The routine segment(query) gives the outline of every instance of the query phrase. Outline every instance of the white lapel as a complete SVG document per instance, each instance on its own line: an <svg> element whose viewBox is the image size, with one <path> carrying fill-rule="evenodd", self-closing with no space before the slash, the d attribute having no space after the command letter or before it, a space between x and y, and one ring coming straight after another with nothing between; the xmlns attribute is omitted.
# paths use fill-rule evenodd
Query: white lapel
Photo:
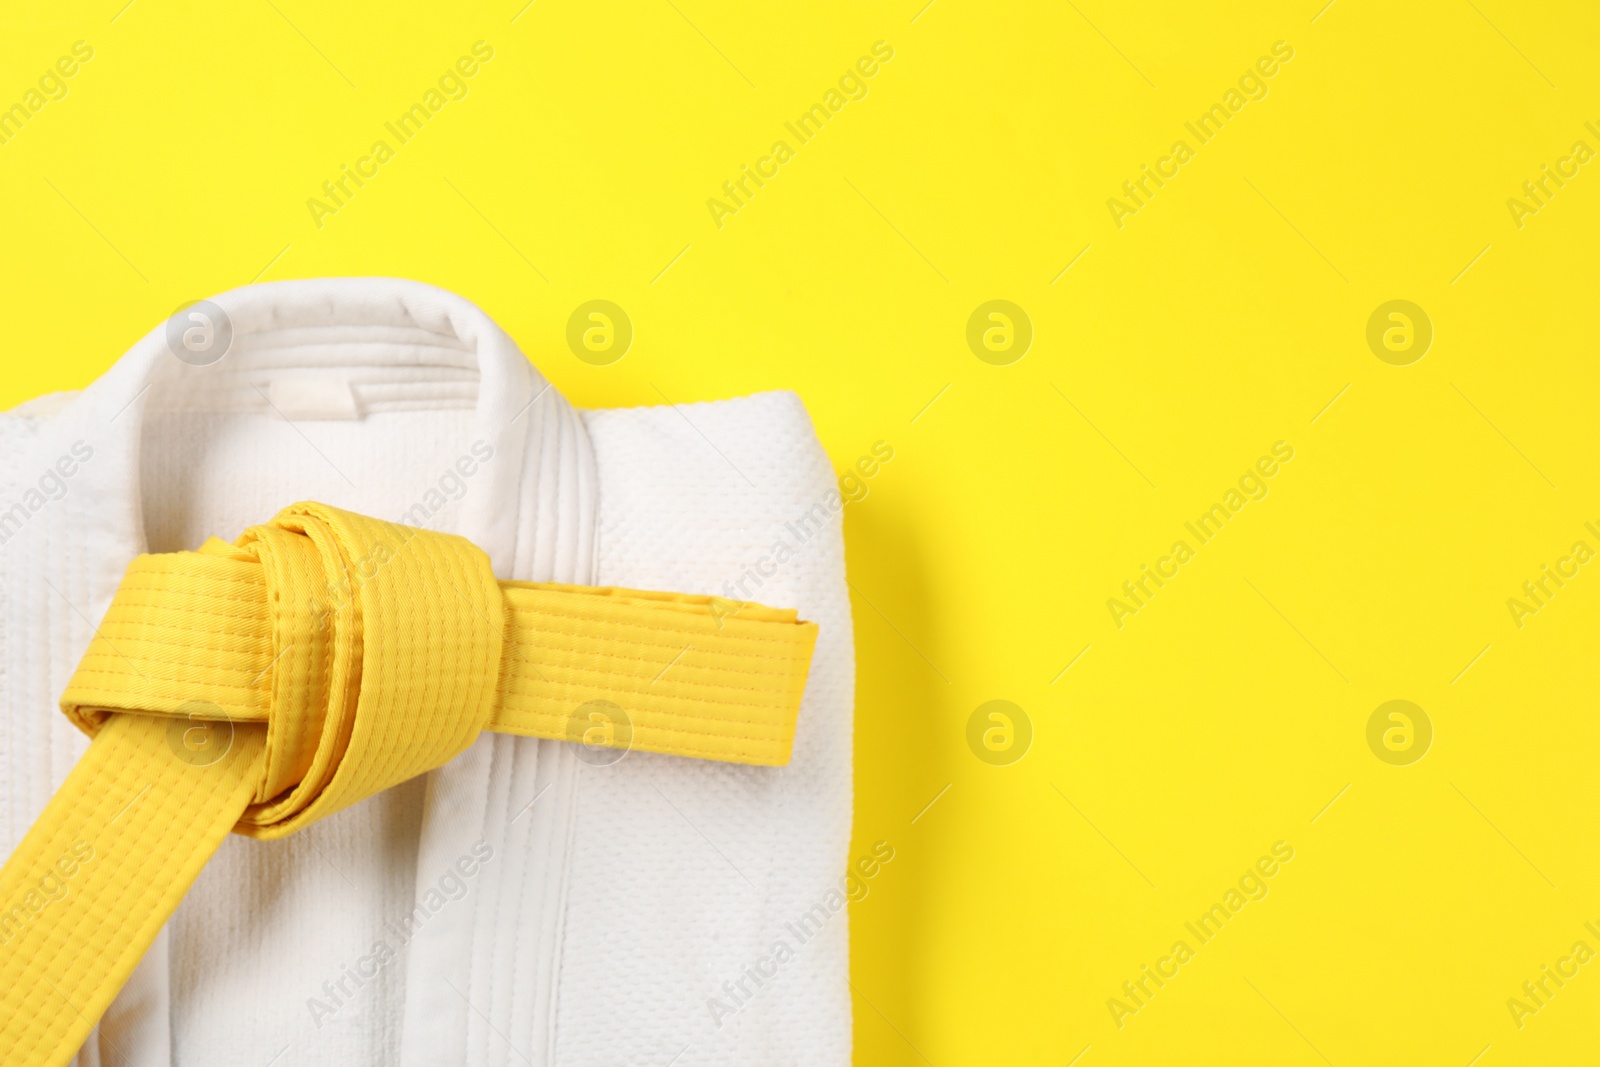
<svg viewBox="0 0 1600 1067"><path fill-rule="evenodd" d="M21 461L23 473L71 469L59 499L45 499L0 546L0 847L8 854L87 744L54 706L131 558L147 548L140 456L152 404L164 410L242 397L271 377L283 345L256 342L305 329L313 338L296 357L336 363L344 355L379 360L393 331L423 329L451 339L445 357L478 374L470 437L494 449L455 516L454 529L487 549L500 576L588 581L592 568L595 486L593 460L580 417L530 366L510 338L479 309L459 297L418 283L385 279L331 279L250 286L213 297L234 332L229 354L209 365L193 365L173 355L165 323L144 337L102 377L41 425ZM485 907L460 908L418 933L405 948L407 1000L403 1041L409 1063L459 1060L472 1007L442 987L437 978L455 974L469 997L483 968L472 957L523 921L549 928L543 893L522 905L523 886L504 877L533 858L536 872L559 852L570 807L570 782L514 820L522 789L562 779L561 753L541 755L538 742L488 737L436 775L427 792L419 854L419 893L475 841L493 839L497 854L477 888ZM171 1063L174 1038L166 1029L172 1006L165 932L104 1023L106 1062ZM296 981L281 991L284 998L303 998L310 983ZM440 1057L413 1060L412 1049L439 1048Z"/></svg>

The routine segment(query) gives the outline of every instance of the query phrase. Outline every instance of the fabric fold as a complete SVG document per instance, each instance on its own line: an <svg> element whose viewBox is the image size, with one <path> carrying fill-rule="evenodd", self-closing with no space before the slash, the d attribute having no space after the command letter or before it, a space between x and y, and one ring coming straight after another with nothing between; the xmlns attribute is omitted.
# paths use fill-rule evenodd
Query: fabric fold
<svg viewBox="0 0 1600 1067"><path fill-rule="evenodd" d="M423 284L389 279L339 279L254 285L210 299L228 318L234 344L222 359L199 365L176 357L159 326L83 393L46 399L0 418L0 843L7 855L83 752L84 738L53 710L133 555L192 547L210 533L241 529L293 499L318 499L365 514L463 535L486 550L497 579L619 585L793 605L822 626L789 766L694 771L692 761L635 752L605 767L581 761L575 745L486 734L444 768L356 805L279 843L226 839L82 1054L80 1064L201 1065L242 1060L312 1064L595 1064L646 1061L711 1064L848 1062L850 1033L845 915L839 911L761 995L719 1020L707 1005L798 916L841 884L850 825L851 666L838 491L802 405L788 393L677 408L579 413L535 370L505 333L469 301ZM343 397L338 405L296 407L284 397ZM794 550L769 574L778 541Z"/></svg>

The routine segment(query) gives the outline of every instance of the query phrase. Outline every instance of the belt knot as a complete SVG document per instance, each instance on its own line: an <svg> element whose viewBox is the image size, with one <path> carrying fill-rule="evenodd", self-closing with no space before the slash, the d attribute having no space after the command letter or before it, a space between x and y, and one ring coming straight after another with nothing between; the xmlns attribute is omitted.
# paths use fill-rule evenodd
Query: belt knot
<svg viewBox="0 0 1600 1067"><path fill-rule="evenodd" d="M490 723L501 670L504 599L485 552L461 537L404 527L316 503L302 503L284 509L267 524L251 527L231 545L213 538L197 551L141 555L130 567L101 626L105 645L128 662L103 675L86 662L61 700L66 714L93 735L111 714L169 715L168 744L188 763L215 763L237 744L265 746L253 802L234 829L257 838L277 838L451 760Z"/></svg>

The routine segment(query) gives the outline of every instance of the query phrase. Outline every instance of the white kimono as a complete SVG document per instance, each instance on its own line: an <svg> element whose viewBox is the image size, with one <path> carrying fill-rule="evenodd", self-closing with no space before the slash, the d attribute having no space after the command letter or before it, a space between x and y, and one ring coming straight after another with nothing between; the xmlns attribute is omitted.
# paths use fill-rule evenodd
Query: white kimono
<svg viewBox="0 0 1600 1067"><path fill-rule="evenodd" d="M0 416L0 849L8 856L87 744L55 705L133 555L197 547L210 534L228 539L301 499L464 535L489 552L499 577L696 592L795 608L821 626L790 765L764 769L632 752L607 766L571 744L487 733L451 764L274 843L231 836L212 860L78 1057L81 1066L358 1065L847 1064L852 1050L844 880L850 831L853 657L836 484L801 402L789 392L675 407L579 412L546 383L502 330L470 302L429 286L383 278L257 284L216 297L234 336L216 362L176 358L163 323L83 393L48 396Z"/></svg>

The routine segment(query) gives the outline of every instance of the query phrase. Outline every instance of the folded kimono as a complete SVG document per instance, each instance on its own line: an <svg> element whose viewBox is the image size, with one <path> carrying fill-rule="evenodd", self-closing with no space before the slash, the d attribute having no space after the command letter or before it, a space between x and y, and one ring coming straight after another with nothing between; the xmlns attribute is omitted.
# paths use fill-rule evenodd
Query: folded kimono
<svg viewBox="0 0 1600 1067"><path fill-rule="evenodd" d="M844 1064L852 1050L844 883L850 830L853 661L837 484L801 402L790 393L654 408L584 411L570 405L479 308L429 285L389 279L333 279L256 285L222 294L156 328L83 393L50 395L0 415L0 850L9 857L90 744L57 707L135 556L195 549L214 534L228 539L303 499L468 540L486 552L496 579L678 592L786 607L818 626L788 763L758 767L487 731L450 762L275 841L228 836L77 1054L80 1065L361 1065ZM91 841L26 905L0 901L25 921L73 891L71 873L94 861Z"/></svg>

